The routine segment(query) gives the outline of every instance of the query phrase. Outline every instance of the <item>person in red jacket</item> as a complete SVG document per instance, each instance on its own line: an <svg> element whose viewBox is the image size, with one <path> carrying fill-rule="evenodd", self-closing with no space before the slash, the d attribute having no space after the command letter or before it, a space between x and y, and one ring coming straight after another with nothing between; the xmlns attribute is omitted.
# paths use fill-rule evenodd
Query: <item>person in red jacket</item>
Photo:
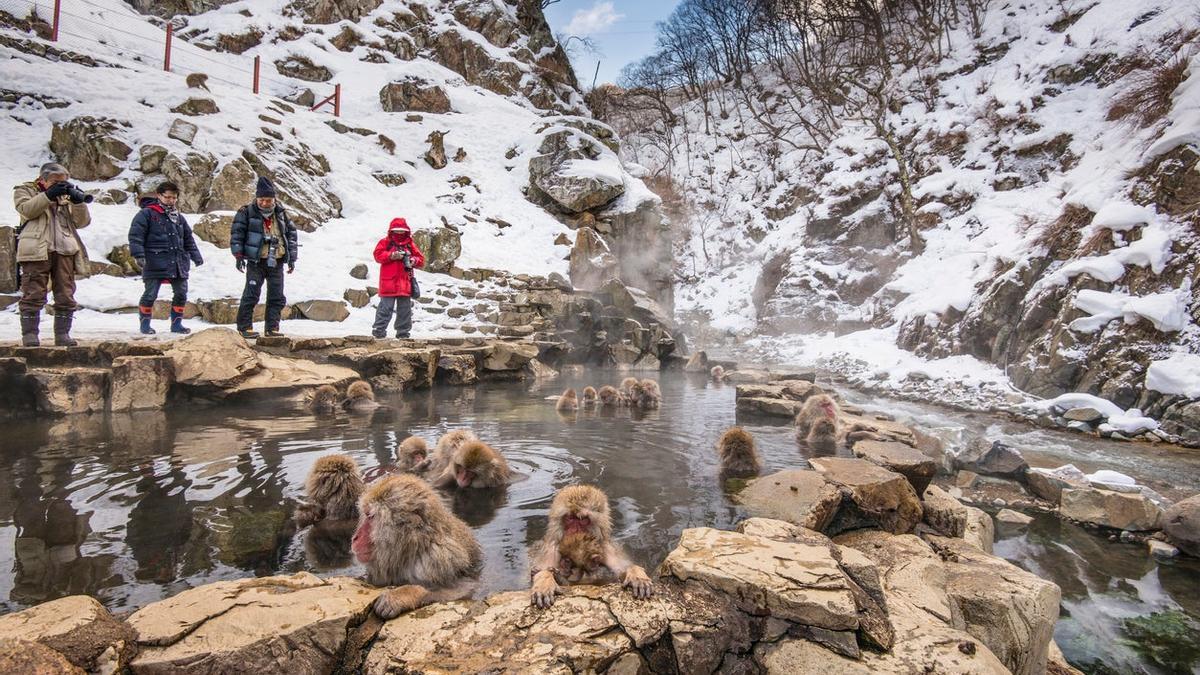
<svg viewBox="0 0 1200 675"><path fill-rule="evenodd" d="M374 259L381 264L379 287L379 299L372 333L375 338L386 338L387 327L394 311L396 315L395 325L397 338L409 338L412 322L411 299L417 291L413 270L424 266L425 257L412 239L410 229L404 218L395 218L391 222L387 236L379 241L374 250Z"/></svg>

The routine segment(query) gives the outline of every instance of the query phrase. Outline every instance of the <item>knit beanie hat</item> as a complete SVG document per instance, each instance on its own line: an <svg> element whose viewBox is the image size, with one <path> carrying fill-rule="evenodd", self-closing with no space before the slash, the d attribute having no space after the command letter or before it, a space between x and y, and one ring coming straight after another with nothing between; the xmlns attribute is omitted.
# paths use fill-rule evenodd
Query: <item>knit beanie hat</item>
<svg viewBox="0 0 1200 675"><path fill-rule="evenodd" d="M270 181L265 176L259 176L257 183L255 196L258 198L270 197L272 198L276 197L276 190Z"/></svg>

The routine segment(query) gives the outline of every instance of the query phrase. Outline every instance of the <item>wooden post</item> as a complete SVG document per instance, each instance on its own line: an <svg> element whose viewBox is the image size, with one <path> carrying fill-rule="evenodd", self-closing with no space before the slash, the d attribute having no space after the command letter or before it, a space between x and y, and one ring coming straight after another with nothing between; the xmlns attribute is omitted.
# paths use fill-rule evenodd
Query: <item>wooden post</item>
<svg viewBox="0 0 1200 675"><path fill-rule="evenodd" d="M173 24L168 22L166 30L164 65L164 71L171 71L171 53L173 33Z"/></svg>
<svg viewBox="0 0 1200 675"><path fill-rule="evenodd" d="M334 102L334 113L335 117L340 117L340 99L341 87L340 83L335 85Z"/></svg>
<svg viewBox="0 0 1200 675"><path fill-rule="evenodd" d="M52 31L51 40L57 42L59 37L60 16L61 0L55 0L53 14Z"/></svg>
<svg viewBox="0 0 1200 675"><path fill-rule="evenodd" d="M259 94L260 88L260 76L261 56L256 55L254 59L253 84L253 94Z"/></svg>

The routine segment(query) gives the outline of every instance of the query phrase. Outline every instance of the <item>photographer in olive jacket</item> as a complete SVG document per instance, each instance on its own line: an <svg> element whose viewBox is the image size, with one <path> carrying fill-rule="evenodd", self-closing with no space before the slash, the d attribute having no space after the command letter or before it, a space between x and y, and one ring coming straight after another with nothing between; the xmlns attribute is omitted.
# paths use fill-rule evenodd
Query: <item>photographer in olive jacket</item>
<svg viewBox="0 0 1200 675"><path fill-rule="evenodd" d="M69 335L77 305L74 298L76 275L86 276L88 267L86 250L76 231L88 225L91 219L87 205L93 198L69 182L69 172L61 164L49 163L42 166L37 180L14 187L14 203L20 219L16 261L20 265L22 298L19 302L23 346L39 346L39 326L41 312L46 302L48 289L52 290L54 299L54 333L56 346L74 346L78 343Z"/></svg>
<svg viewBox="0 0 1200 675"><path fill-rule="evenodd" d="M260 176L257 181L255 202L238 209L231 227L231 251L235 257L238 271L246 273L246 281L237 316L237 329L244 338L253 339L259 336L252 328L254 309L261 295L263 283L267 286L265 332L266 336L280 336L280 320L285 304L283 268L286 264L288 275L294 272L298 250L297 231L282 206L277 203L275 189L268 179Z"/></svg>

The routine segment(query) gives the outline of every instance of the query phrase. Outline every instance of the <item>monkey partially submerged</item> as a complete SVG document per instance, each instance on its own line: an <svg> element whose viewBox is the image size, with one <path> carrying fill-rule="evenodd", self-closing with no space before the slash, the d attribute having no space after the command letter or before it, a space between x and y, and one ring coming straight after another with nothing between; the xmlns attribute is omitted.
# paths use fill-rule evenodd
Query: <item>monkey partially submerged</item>
<svg viewBox="0 0 1200 675"><path fill-rule="evenodd" d="M757 476L761 469L762 463L755 446L755 442L751 434L741 427L734 426L725 431L718 441L717 449L721 464L721 474L725 477L738 477Z"/></svg>
<svg viewBox="0 0 1200 675"><path fill-rule="evenodd" d="M423 438L412 436L401 442L397 450L397 467L404 472L415 472L417 466L424 462L429 454L427 444Z"/></svg>
<svg viewBox="0 0 1200 675"><path fill-rule="evenodd" d="M433 479L432 483L435 487L482 488L492 488L507 485L511 480L511 473L505 460L499 452L479 440L472 440L461 444L453 451L450 461L442 474Z"/></svg>
<svg viewBox="0 0 1200 675"><path fill-rule="evenodd" d="M339 398L339 394L336 388L330 385L322 385L310 394L307 401L308 408L315 414L332 414L337 409Z"/></svg>
<svg viewBox="0 0 1200 675"><path fill-rule="evenodd" d="M826 394L819 394L810 397L805 401L795 419L797 440L818 451L825 452L835 452L840 441L841 430L840 423L840 410L832 397Z"/></svg>
<svg viewBox="0 0 1200 675"><path fill-rule="evenodd" d="M588 386L583 389L581 403L582 407L587 408L594 407L597 403L597 391L593 386Z"/></svg>
<svg viewBox="0 0 1200 675"><path fill-rule="evenodd" d="M342 407L347 410L353 412L366 412L381 407L376 401L371 385L367 382L363 380L357 380L351 383L347 389L345 399L342 403Z"/></svg>
<svg viewBox="0 0 1200 675"><path fill-rule="evenodd" d="M477 439L474 433L469 430L461 429L448 432L439 439L432 453L422 462L413 468L414 473L421 473L430 478L437 478L444 472L449 463L454 452L463 444Z"/></svg>
<svg viewBox="0 0 1200 675"><path fill-rule="evenodd" d="M614 408L619 407L622 403L620 392L615 388L609 385L603 385L598 392L598 399L601 406L607 408Z"/></svg>
<svg viewBox="0 0 1200 675"><path fill-rule="evenodd" d="M651 379L643 379L632 384L629 390L630 406L644 410L658 408L661 403L661 391L657 382Z"/></svg>
<svg viewBox="0 0 1200 675"><path fill-rule="evenodd" d="M471 594L482 564L482 551L470 528L450 512L442 501L424 481L409 475L394 475L373 484L361 498L359 524L352 538L351 547L357 559L366 566L368 582L379 587L393 586L375 599L373 609L379 617L386 620L431 603L462 599Z"/></svg>
<svg viewBox="0 0 1200 675"><path fill-rule="evenodd" d="M357 503L364 489L364 483L355 460L347 455L328 455L318 458L314 464L305 482L306 501L297 507L294 516L297 526L302 528L326 519L334 520L358 518Z"/></svg>
<svg viewBox="0 0 1200 675"><path fill-rule="evenodd" d="M622 379L618 389L622 404L627 405L631 405L634 397L633 389L639 384L639 379L632 377L627 377Z"/></svg>
<svg viewBox="0 0 1200 675"><path fill-rule="evenodd" d="M560 587L555 572L561 569L563 541L570 535L583 535L593 539L594 543L572 539L568 541L567 550L589 551L598 546L601 558L596 568L603 567L608 569L639 599L649 598L653 591L652 582L643 568L632 563L619 545L612 540L612 524L608 499L604 492L594 486L577 485L564 488L557 493L550 507L547 532L533 556L531 603L542 608L551 606Z"/></svg>
<svg viewBox="0 0 1200 675"><path fill-rule="evenodd" d="M725 380L726 373L723 367L718 365L712 367L710 371L710 377L713 381L722 382Z"/></svg>
<svg viewBox="0 0 1200 675"><path fill-rule="evenodd" d="M570 412L577 411L579 407L577 394L574 388L569 388L558 398L555 409L559 412Z"/></svg>

